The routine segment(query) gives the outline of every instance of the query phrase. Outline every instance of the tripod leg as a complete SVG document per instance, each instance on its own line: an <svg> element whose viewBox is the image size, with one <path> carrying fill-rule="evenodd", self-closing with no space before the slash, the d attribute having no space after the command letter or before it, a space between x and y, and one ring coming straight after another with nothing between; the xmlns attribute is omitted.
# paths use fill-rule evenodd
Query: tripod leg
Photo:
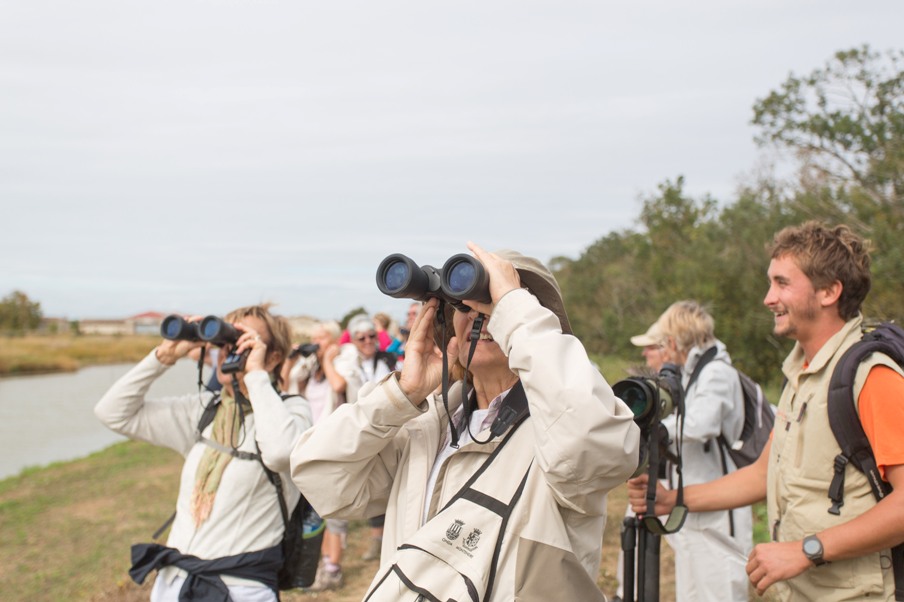
<svg viewBox="0 0 904 602"><path fill-rule="evenodd" d="M639 522L635 516L629 516L624 519L621 532L621 546L624 561L622 586L623 590L623 596L622 598L624 602L634 602L635 570L637 533Z"/></svg>
<svg viewBox="0 0 904 602"><path fill-rule="evenodd" d="M641 602L659 602L660 557L661 537L645 529L641 528L639 557L642 553L643 560L638 579L638 587L643 594L637 598Z"/></svg>

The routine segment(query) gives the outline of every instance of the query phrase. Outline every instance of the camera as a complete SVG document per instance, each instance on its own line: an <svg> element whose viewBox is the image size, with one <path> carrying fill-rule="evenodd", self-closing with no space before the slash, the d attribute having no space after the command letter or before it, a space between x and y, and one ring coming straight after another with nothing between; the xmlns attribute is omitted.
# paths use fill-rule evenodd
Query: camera
<svg viewBox="0 0 904 602"><path fill-rule="evenodd" d="M646 498L648 513L625 518L622 531L622 550L624 554L624 568L625 598L631 600L659 600L659 565L661 536L679 532L689 514L683 495L682 460L682 434L684 419L684 392L679 365L665 362L656 376L634 376L613 384L613 392L630 408L639 427L641 443L638 465L630 479L648 473ZM678 476L676 502L663 523L657 515L649 510L655 509L658 480L667 477L669 461L673 463ZM670 450L669 431L661 421L676 411L676 447L674 453ZM635 574L639 596L634 597ZM636 574L634 563L642 563Z"/></svg>
<svg viewBox="0 0 904 602"><path fill-rule="evenodd" d="M303 343L292 348L289 354L289 360L299 356L307 358L319 350L319 345L315 343Z"/></svg>
<svg viewBox="0 0 904 602"><path fill-rule="evenodd" d="M661 420L683 406L684 389L681 382L680 367L671 363L665 363L656 377L631 377L615 383L612 388L615 395L625 402L634 415L634 420L641 432L641 442L638 467L632 477L638 476L648 469L653 445L663 449L668 447L668 434L661 424ZM656 469L662 474L665 469L665 464L660 464Z"/></svg>
<svg viewBox="0 0 904 602"><path fill-rule="evenodd" d="M418 266L411 258L399 253L388 255L379 265L376 274L377 285L380 291L389 296L396 298L405 298L422 301L435 297L449 303L460 311L471 311L462 301L467 300L489 303L491 299L489 291L489 278L483 266L479 261L467 254L458 254L451 257L446 261L441 269L428 265Z"/></svg>
<svg viewBox="0 0 904 602"><path fill-rule="evenodd" d="M206 342L221 347L235 344L241 333L231 324L216 316L210 315L199 322L190 322L177 315L170 315L165 318L161 324L161 335L168 340L182 340L196 342ZM231 352L224 361L220 368L223 373L232 373L240 371L244 368L247 353L238 354Z"/></svg>
<svg viewBox="0 0 904 602"><path fill-rule="evenodd" d="M648 431L658 422L673 412L675 408L683 399L683 388L681 382L680 370L677 365L670 363L665 363L656 377L630 377L614 384L613 391L617 397L624 401L633 412L635 421L642 431Z"/></svg>

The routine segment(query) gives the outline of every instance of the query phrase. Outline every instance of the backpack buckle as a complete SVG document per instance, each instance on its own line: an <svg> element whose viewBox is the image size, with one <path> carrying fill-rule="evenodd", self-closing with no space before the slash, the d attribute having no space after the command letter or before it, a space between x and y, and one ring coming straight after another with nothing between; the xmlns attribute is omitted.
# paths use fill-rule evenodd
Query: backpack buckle
<svg viewBox="0 0 904 602"><path fill-rule="evenodd" d="M827 512L836 516L840 515L840 509L844 503L843 496L845 468L849 461L847 457L842 454L838 454L834 460L834 475L829 489L828 496L833 502Z"/></svg>

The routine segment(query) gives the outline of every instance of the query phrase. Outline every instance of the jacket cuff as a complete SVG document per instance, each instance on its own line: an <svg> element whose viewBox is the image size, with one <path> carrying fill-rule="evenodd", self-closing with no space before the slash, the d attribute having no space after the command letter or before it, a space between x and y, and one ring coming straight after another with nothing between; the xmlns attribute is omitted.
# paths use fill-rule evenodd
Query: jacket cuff
<svg viewBox="0 0 904 602"><path fill-rule="evenodd" d="M383 378L381 385L394 405L407 410L414 408L418 413L422 413L426 411L425 399L415 401L408 398L401 389L399 381L400 371L395 371Z"/></svg>
<svg viewBox="0 0 904 602"><path fill-rule="evenodd" d="M401 389L398 380L398 372L393 372L380 381L364 387L359 393L357 404L369 415L372 424L393 427L401 426L409 420L426 412L428 407L424 400L417 404L406 396Z"/></svg>
<svg viewBox="0 0 904 602"><path fill-rule="evenodd" d="M153 369L159 374L161 374L174 365L166 364L160 361L156 354L157 348L156 346L150 352L139 364L152 369Z"/></svg>

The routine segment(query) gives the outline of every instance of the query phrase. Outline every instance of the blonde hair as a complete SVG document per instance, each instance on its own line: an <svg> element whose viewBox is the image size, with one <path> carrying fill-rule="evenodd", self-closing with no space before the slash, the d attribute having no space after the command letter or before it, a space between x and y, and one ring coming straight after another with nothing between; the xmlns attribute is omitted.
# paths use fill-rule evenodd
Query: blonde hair
<svg viewBox="0 0 904 602"><path fill-rule="evenodd" d="M282 316L270 313L271 302L263 304L241 307L230 312L226 315L225 320L232 323L239 321L249 316L257 318L264 322L269 332L270 338L267 351L268 355L278 354L281 361L286 358L292 345L291 338L291 328L287 319ZM281 382L279 365L272 374Z"/></svg>
<svg viewBox="0 0 904 602"><path fill-rule="evenodd" d="M664 312L657 322L663 337L673 339L679 352L686 353L696 346L701 347L708 347L715 341L714 330L714 320L704 307L694 300L682 300L674 303Z"/></svg>
<svg viewBox="0 0 904 602"><path fill-rule="evenodd" d="M332 340L338 339L341 335L342 329L339 323L334 320L329 320L327 321L319 322L313 327L316 328L322 329L325 333L329 335Z"/></svg>

